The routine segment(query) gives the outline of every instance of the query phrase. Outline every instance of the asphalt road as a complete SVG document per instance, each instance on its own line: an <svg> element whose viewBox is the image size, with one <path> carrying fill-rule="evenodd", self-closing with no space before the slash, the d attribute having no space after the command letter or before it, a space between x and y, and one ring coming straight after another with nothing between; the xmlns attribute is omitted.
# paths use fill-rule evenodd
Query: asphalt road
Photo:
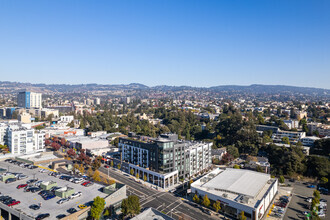
<svg viewBox="0 0 330 220"><path fill-rule="evenodd" d="M293 194L292 198L286 213L284 217L284 219L295 220L300 219L304 219L303 211L309 211L309 203L305 200L309 197L313 197L313 191L316 189L311 189L307 187L307 186L300 182L296 182L294 185ZM326 205L329 205L330 196L321 194L321 199L325 199L328 201ZM330 219L329 211L328 210L324 219Z"/></svg>
<svg viewBox="0 0 330 220"><path fill-rule="evenodd" d="M112 168L109 168L109 176L114 179L127 185L127 195L137 195L140 199L141 208L152 207L160 211L164 212L168 215L176 219L182 218L187 219L197 220L206 219L219 219L219 217L213 216L208 215L204 213L198 208L192 206L188 204L179 197L167 192L160 192L154 189L145 186L136 182L129 177L125 175L117 170L116 171ZM99 170L105 174L108 174L108 169L103 167L102 166Z"/></svg>

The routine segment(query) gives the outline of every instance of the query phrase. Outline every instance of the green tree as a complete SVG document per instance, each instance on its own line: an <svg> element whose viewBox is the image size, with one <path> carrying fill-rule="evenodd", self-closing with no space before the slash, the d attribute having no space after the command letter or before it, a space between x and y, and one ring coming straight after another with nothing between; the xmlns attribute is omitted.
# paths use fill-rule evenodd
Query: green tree
<svg viewBox="0 0 330 220"><path fill-rule="evenodd" d="M314 190L313 194L314 198L315 198L319 200L320 198L320 192L318 190Z"/></svg>
<svg viewBox="0 0 330 220"><path fill-rule="evenodd" d="M98 182L102 181L101 180L100 175L98 170L96 170L93 175L93 179Z"/></svg>
<svg viewBox="0 0 330 220"><path fill-rule="evenodd" d="M290 144L289 138L287 137L283 137L282 139L282 143L286 144Z"/></svg>
<svg viewBox="0 0 330 220"><path fill-rule="evenodd" d="M139 179L139 173L137 171L136 176L136 178Z"/></svg>
<svg viewBox="0 0 330 220"><path fill-rule="evenodd" d="M286 182L285 181L284 175L283 177L282 174L279 178L279 182L282 183Z"/></svg>
<svg viewBox="0 0 330 220"><path fill-rule="evenodd" d="M119 162L117 166L120 171L121 168L121 164Z"/></svg>
<svg viewBox="0 0 330 220"><path fill-rule="evenodd" d="M101 213L103 212L105 205L105 200L102 198L98 196L94 199L94 200L93 204L91 208L91 217L94 219L98 219L96 220L100 219Z"/></svg>
<svg viewBox="0 0 330 220"><path fill-rule="evenodd" d="M193 200L195 203L199 203L200 201L200 200L197 194L195 194L193 198Z"/></svg>
<svg viewBox="0 0 330 220"><path fill-rule="evenodd" d="M322 183L320 184L327 184L328 182L328 178L324 177L322 177L320 182Z"/></svg>
<svg viewBox="0 0 330 220"><path fill-rule="evenodd" d="M218 212L221 208L220 202L218 199L217 201L213 203L213 207L216 212Z"/></svg>
<svg viewBox="0 0 330 220"><path fill-rule="evenodd" d="M134 175L134 170L132 168L130 171L131 176L132 175Z"/></svg>
<svg viewBox="0 0 330 220"><path fill-rule="evenodd" d="M144 178L143 178L146 183L147 180L147 175L144 175Z"/></svg>
<svg viewBox="0 0 330 220"><path fill-rule="evenodd" d="M76 163L74 163L73 168L74 174L78 169L79 171L79 165Z"/></svg>
<svg viewBox="0 0 330 220"><path fill-rule="evenodd" d="M235 169L240 169L240 166L236 164L232 167Z"/></svg>
<svg viewBox="0 0 330 220"><path fill-rule="evenodd" d="M140 212L140 208L141 210L139 199L137 196L131 195L133 196L128 196L128 198L123 200L121 206L122 212L124 215L125 216L130 215L130 216L141 213Z"/></svg>
<svg viewBox="0 0 330 220"><path fill-rule="evenodd" d="M244 211L240 211L242 212L239 214L239 220L246 220L247 218L245 215Z"/></svg>
<svg viewBox="0 0 330 220"><path fill-rule="evenodd" d="M83 164L80 164L79 168L78 168L81 174L84 174L85 170Z"/></svg>
<svg viewBox="0 0 330 220"><path fill-rule="evenodd" d="M208 197L206 193L205 196L203 198L202 205L206 206L204 207L209 207L210 203L210 199L209 201Z"/></svg>
<svg viewBox="0 0 330 220"><path fill-rule="evenodd" d="M110 165L112 167L114 167L114 163L113 160L111 160Z"/></svg>
<svg viewBox="0 0 330 220"><path fill-rule="evenodd" d="M103 215L106 216L110 216L110 213L109 208L106 208Z"/></svg>
<svg viewBox="0 0 330 220"><path fill-rule="evenodd" d="M94 176L93 175L93 171L91 167L90 166L87 172L87 175L90 177Z"/></svg>
<svg viewBox="0 0 330 220"><path fill-rule="evenodd" d="M100 158L96 158L96 160L95 158L92 164L92 168L95 170L99 169L101 165L101 159Z"/></svg>
<svg viewBox="0 0 330 220"><path fill-rule="evenodd" d="M239 152L238 148L232 145L228 145L230 146L227 146L227 152L235 158L239 157Z"/></svg>

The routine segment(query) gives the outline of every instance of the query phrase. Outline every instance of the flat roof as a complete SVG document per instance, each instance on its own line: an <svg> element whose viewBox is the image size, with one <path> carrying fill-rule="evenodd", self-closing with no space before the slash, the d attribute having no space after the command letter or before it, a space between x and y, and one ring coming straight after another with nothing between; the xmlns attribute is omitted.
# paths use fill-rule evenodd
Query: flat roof
<svg viewBox="0 0 330 220"><path fill-rule="evenodd" d="M209 181L202 185L202 186L206 188L226 191L234 193L246 195L255 198L266 184L269 179L270 179L270 175L262 173L247 170L235 169L229 169L229 168L219 174Z"/></svg>
<svg viewBox="0 0 330 220"><path fill-rule="evenodd" d="M174 220L174 219L167 215L153 208L149 208L147 209L138 215L132 218L132 220Z"/></svg>

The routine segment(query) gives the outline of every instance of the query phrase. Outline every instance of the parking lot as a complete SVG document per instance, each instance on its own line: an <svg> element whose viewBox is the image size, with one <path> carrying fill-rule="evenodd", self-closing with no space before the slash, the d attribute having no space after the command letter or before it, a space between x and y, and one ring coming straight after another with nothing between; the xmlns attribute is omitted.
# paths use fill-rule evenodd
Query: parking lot
<svg viewBox="0 0 330 220"><path fill-rule="evenodd" d="M305 219L305 215L304 212L310 212L309 208L310 206L310 202L306 201L309 200L307 199L313 196L313 191L316 189L312 188L308 188L307 185L300 182L295 182L294 187L293 196L286 213L284 217L284 219ZM327 205L329 202L330 196L328 195L321 194L321 199L327 200ZM324 217L321 218L323 219L329 219L329 213L326 213Z"/></svg>
<svg viewBox="0 0 330 220"><path fill-rule="evenodd" d="M34 217L34 218L40 214L45 213L49 213L50 215L49 219L56 219L56 216L63 214L67 216L70 215L67 211L68 209L73 208L79 210L78 206L81 204L85 204L93 200L97 196L104 197L108 194L104 194L101 190L103 186L98 184L94 184L88 187L86 187L80 184L76 184L53 176L48 175L49 171L43 173L39 172L40 168L34 169L23 168L13 164L4 161L0 161L0 168L8 169L9 167L9 172L14 173L20 173L24 174L28 176L28 178L15 181L16 182L8 183L0 182L0 189L1 195L7 195L21 202L20 204L13 206L14 209L19 210L29 216ZM24 192L24 188L19 189L15 188L19 185L25 183L29 180L34 178L44 181L55 181L57 184L57 186L64 187L70 187L74 189L74 192L80 192L83 194L81 196L68 201L62 204L56 204L62 198L56 197L48 200L44 200L38 193ZM41 208L37 210L33 210L28 207L33 204L41 204Z"/></svg>

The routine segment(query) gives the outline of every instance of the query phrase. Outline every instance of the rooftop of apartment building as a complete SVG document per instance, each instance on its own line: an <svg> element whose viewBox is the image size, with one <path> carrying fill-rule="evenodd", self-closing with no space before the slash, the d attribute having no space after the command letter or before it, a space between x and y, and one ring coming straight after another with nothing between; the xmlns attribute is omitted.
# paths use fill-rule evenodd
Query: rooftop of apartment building
<svg viewBox="0 0 330 220"><path fill-rule="evenodd" d="M169 133L162 134L158 137L156 138L144 136L140 136L135 134L135 133L132 132L128 134L128 137L122 137L122 139L132 140L135 141L144 143L151 144L159 142L164 143L169 143L173 142L175 145L178 144L182 144L184 145L186 149L195 149L199 147L203 146L206 144L203 142L191 141L179 140L177 134Z"/></svg>

